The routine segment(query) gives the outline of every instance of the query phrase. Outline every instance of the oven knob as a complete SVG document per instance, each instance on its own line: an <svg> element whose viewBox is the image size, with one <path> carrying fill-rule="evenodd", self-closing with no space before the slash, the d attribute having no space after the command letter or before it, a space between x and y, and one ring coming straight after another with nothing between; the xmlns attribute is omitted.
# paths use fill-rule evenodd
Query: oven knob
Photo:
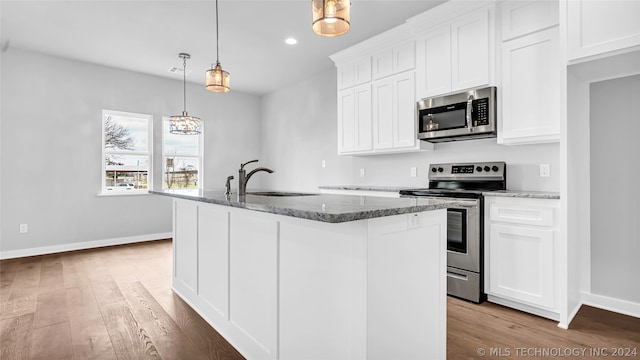
<svg viewBox="0 0 640 360"><path fill-rule="evenodd" d="M492 171L496 172L500 169L498 167L494 165L492 168Z"/></svg>
<svg viewBox="0 0 640 360"><path fill-rule="evenodd" d="M439 167L437 171L441 173L445 170L441 167Z"/></svg>
<svg viewBox="0 0 640 360"><path fill-rule="evenodd" d="M437 170L434 166L431 170L433 173L437 172Z"/></svg>
<svg viewBox="0 0 640 360"><path fill-rule="evenodd" d="M490 167L489 166L485 166L484 169L484 171L489 172L490 171Z"/></svg>
<svg viewBox="0 0 640 360"><path fill-rule="evenodd" d="M476 169L477 172L482 172L482 167L481 166L477 166Z"/></svg>

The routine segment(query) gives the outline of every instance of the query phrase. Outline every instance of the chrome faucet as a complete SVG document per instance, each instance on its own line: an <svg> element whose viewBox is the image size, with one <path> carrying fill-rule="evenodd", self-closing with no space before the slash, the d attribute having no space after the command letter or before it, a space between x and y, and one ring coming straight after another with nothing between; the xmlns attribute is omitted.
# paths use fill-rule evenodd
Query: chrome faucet
<svg viewBox="0 0 640 360"><path fill-rule="evenodd" d="M264 167L255 168L255 169L251 171L247 174L244 166L250 163L258 162L257 158L256 160L252 160L247 162L240 165L238 183L239 183L238 190L238 196L246 196L246 189L247 183L253 174L260 171L264 171L269 173L273 173L274 171L268 168Z"/></svg>

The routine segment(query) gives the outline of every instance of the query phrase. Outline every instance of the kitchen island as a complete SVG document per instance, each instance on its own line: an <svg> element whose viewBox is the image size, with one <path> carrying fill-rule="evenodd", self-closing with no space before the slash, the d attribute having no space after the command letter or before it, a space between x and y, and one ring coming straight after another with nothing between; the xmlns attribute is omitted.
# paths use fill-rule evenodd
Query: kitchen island
<svg viewBox="0 0 640 360"><path fill-rule="evenodd" d="M249 194L241 198L215 190L150 191L158 195L173 197L174 261L173 290L193 308L248 359L325 359L329 360L354 359L446 359L446 209L452 202L432 199L367 197L339 195L264 193L271 196Z"/></svg>

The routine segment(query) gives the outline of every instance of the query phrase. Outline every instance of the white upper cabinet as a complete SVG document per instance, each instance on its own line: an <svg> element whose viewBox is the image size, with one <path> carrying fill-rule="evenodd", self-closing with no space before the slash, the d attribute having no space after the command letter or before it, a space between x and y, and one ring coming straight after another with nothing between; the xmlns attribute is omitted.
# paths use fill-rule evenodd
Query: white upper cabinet
<svg viewBox="0 0 640 360"><path fill-rule="evenodd" d="M374 82L373 87L373 102L374 106L373 117L373 148L378 150L383 149L394 149L411 148L416 146L416 126L414 106L415 106L415 80L414 73L410 71L380 80Z"/></svg>
<svg viewBox="0 0 640 360"><path fill-rule="evenodd" d="M408 41L393 47L385 49L376 53L372 57L372 63L373 79L379 79L397 73L414 69L415 65L415 45L414 41Z"/></svg>
<svg viewBox="0 0 640 360"><path fill-rule="evenodd" d="M551 27L558 25L559 15L559 5L557 0L539 0L537 1L506 1L501 3L502 37L502 41L506 41Z"/></svg>
<svg viewBox="0 0 640 360"><path fill-rule="evenodd" d="M372 132L371 124L372 120L371 115L372 106L371 85L367 84L352 88L338 91L338 154L345 154L364 151L371 150Z"/></svg>
<svg viewBox="0 0 640 360"><path fill-rule="evenodd" d="M490 72L489 66L490 52L490 43L494 43L490 39L491 33L489 26L489 9L483 9L472 14L455 21L451 25L452 81L452 91L460 90L489 84Z"/></svg>
<svg viewBox="0 0 640 360"><path fill-rule="evenodd" d="M573 0L566 2L567 9L568 61L575 61L587 58L612 55L640 48L640 1Z"/></svg>
<svg viewBox="0 0 640 360"><path fill-rule="evenodd" d="M372 81L371 80L371 57L368 56L338 67L338 89L342 89Z"/></svg>
<svg viewBox="0 0 640 360"><path fill-rule="evenodd" d="M560 114L561 110L560 97L560 62L558 32L558 28L554 27L506 42L502 46L502 104L501 129L498 133L498 142L503 144L536 143L558 141L560 134Z"/></svg>
<svg viewBox="0 0 640 360"><path fill-rule="evenodd" d="M502 2L502 24L508 40L502 42L501 61L501 74L502 86L499 116L498 144L526 144L559 141L560 136L561 92L561 66L558 21L558 1L542 1L514 2Z"/></svg>
<svg viewBox="0 0 640 360"><path fill-rule="evenodd" d="M416 87L415 82L416 48L411 29L407 26L400 26L331 56L337 67L338 81L338 155L369 155L416 151L433 149L433 144L418 140L416 132Z"/></svg>
<svg viewBox="0 0 640 360"><path fill-rule="evenodd" d="M416 65L417 99L424 98L491 84L493 75L494 53L495 47L493 23L493 7L484 7L465 15L452 17L450 21L423 30L416 37ZM412 20L417 23L423 24L433 20L427 18ZM451 6L446 2L442 7Z"/></svg>
<svg viewBox="0 0 640 360"><path fill-rule="evenodd" d="M450 25L446 25L429 31L418 37L417 42L417 53L418 65L416 71L418 81L417 90L419 99L433 95L451 92L452 86L451 71L452 67L451 48L451 34Z"/></svg>

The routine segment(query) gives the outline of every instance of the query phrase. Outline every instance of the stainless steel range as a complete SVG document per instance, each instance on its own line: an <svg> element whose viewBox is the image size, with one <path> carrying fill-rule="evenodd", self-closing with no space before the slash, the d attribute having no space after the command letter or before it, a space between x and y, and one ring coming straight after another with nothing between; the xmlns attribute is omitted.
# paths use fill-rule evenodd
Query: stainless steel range
<svg viewBox="0 0 640 360"><path fill-rule="evenodd" d="M441 198L449 198L462 204L454 208L449 208L447 212L447 276L448 294L477 303L483 302L486 298L483 285L484 249L484 204L483 191L506 190L506 164L502 162L481 162L477 163L465 163L431 164L429 174L429 189L422 189L404 190L400 191L400 196L411 196Z"/></svg>

